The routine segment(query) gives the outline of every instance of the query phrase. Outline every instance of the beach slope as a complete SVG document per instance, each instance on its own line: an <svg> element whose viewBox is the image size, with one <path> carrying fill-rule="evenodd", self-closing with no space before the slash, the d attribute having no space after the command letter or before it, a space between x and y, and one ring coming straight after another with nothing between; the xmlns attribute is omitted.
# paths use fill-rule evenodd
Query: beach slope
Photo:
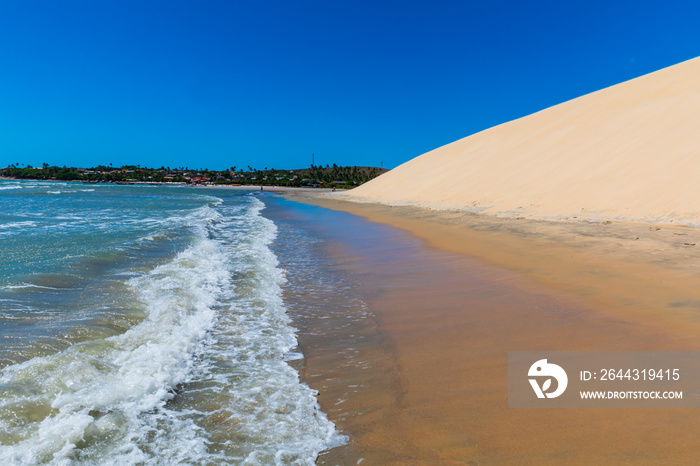
<svg viewBox="0 0 700 466"><path fill-rule="evenodd" d="M697 226L700 222L700 187L696 174L700 172L700 57L581 97L467 137L422 155L344 195L348 200L415 205L440 209L463 209L503 216L549 219L607 219L662 222L675 221Z"/></svg>

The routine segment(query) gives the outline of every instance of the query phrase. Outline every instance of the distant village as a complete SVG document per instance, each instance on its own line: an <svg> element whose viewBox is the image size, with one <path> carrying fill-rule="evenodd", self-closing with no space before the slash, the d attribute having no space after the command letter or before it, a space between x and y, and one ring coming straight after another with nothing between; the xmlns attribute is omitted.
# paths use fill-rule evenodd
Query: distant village
<svg viewBox="0 0 700 466"><path fill-rule="evenodd" d="M92 168L61 167L44 164L40 167L13 165L0 169L0 177L16 179L78 181L89 183L111 182L124 184L135 183L206 185L212 184L270 186L343 188L347 189L355 187L389 170L375 167L341 167L336 165L316 166L312 165L304 169L278 170L271 168L257 169L249 166L245 169L234 166L222 171L203 169L190 169L186 167L173 168L169 167L153 168L127 165L118 167L100 165Z"/></svg>

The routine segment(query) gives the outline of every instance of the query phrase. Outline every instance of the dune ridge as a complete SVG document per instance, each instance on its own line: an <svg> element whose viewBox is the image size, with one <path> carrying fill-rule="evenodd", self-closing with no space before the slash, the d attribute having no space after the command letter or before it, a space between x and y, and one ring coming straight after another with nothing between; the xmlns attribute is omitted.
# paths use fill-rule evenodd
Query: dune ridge
<svg viewBox="0 0 700 466"><path fill-rule="evenodd" d="M700 61L699 57L563 103L522 118L493 127L421 155L342 196L349 200L401 205L409 204L438 209L461 209L502 216L554 219L608 219L653 222L675 222L700 226Z"/></svg>

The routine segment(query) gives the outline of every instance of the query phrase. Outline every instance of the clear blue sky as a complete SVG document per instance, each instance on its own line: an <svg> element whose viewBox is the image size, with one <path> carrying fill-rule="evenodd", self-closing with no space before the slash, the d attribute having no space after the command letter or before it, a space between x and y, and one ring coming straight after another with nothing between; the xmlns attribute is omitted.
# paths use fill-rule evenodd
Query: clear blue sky
<svg viewBox="0 0 700 466"><path fill-rule="evenodd" d="M590 92L700 55L700 2L615 1L345 1L323 0L315 1L25 0L0 2L0 168L11 163L91 166L102 163L221 169L234 165L241 167L307 168L314 152L317 164L396 166L424 152L482 130Z"/></svg>

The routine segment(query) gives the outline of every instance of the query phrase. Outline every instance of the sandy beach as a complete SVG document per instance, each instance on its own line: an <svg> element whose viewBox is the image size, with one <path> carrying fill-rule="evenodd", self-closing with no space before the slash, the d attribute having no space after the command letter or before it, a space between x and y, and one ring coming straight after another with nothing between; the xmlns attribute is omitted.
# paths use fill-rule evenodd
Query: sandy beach
<svg viewBox="0 0 700 466"><path fill-rule="evenodd" d="M699 350L697 309L700 297L692 283L696 273L696 250L684 244L698 239L698 231L682 228L658 228L640 224L563 223L501 219L413 208L353 203L323 196L291 195L295 200L353 214L353 221L366 223L351 230L365 232L349 246L340 239L332 254L369 290L369 307L376 316L378 340L362 349L367 359L383 359L381 370L340 370L330 354L337 349L337 339L305 350L307 382L320 391L319 400L332 421L351 436L351 444L320 458L321 464L351 464L362 458L369 464L397 463L422 464L489 464L694 463L694 451L700 444L694 433L700 425L694 410L638 409L519 410L507 408L507 352L519 350L625 351L634 350ZM365 388L354 395L343 390L349 379ZM336 227L347 230L346 224L338 219ZM342 398L342 414L334 409ZM373 225L392 228L375 232Z"/></svg>
<svg viewBox="0 0 700 466"><path fill-rule="evenodd" d="M638 223L601 221L556 222L537 220L496 218L491 216L439 211L407 206L392 206L356 203L327 196L300 196L306 201L329 208L342 210L408 231L431 246L448 252L469 255L526 275L539 283L608 306L610 312L622 312L626 318L652 319L656 322L683 331L688 321L695 321L700 299L700 292L695 285L700 269L700 231L692 227Z"/></svg>

